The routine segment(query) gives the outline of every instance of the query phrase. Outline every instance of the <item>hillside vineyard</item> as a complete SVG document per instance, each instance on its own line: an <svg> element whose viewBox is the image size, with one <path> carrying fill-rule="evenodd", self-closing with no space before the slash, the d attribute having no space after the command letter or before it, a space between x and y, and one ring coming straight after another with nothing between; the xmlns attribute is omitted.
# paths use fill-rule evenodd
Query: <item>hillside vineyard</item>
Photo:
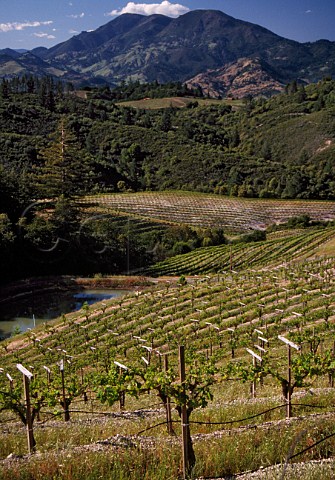
<svg viewBox="0 0 335 480"><path fill-rule="evenodd" d="M304 44L282 38L266 29L213 10L195 10L175 18L158 15L123 14L92 32L83 32L56 46L25 51L0 50L0 480L164 480L214 478L313 480L334 479L335 323L335 92L334 69L335 43L323 40ZM80 309L65 314L59 295L71 299L77 291L121 289L124 295L91 304L84 300ZM47 302L57 304L59 318L44 321L39 315ZM5 329L15 316L17 327ZM18 312L24 312L28 325Z"/></svg>

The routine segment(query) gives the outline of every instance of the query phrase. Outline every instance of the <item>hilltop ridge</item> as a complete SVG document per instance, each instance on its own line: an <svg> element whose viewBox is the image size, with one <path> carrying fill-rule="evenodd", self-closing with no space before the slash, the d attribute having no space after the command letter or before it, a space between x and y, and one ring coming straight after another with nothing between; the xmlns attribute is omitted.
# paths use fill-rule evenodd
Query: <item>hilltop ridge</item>
<svg viewBox="0 0 335 480"><path fill-rule="evenodd" d="M143 82L157 81L162 82L178 81L187 82L199 75L204 79L213 77L211 72L225 70L228 65L248 77L241 62L242 58L249 62L250 77L246 81L257 86L252 93L259 94L264 90L267 95L276 93L279 87L295 79L305 83L316 82L326 75L335 75L335 43L323 40L311 43L301 43L284 38L259 25L236 19L220 11L212 10L193 10L177 18L172 18L157 14L148 16L136 14L124 14L91 32L83 32L49 49L43 48L34 48L28 56L6 49L0 51L0 75L7 78L15 75L46 74L79 84L105 84L116 85L123 81L136 80ZM262 75L253 75L255 61L257 69L261 68L267 75L265 82ZM216 89L216 93L227 89L229 81L218 76L215 81L221 83L228 82L223 89Z"/></svg>

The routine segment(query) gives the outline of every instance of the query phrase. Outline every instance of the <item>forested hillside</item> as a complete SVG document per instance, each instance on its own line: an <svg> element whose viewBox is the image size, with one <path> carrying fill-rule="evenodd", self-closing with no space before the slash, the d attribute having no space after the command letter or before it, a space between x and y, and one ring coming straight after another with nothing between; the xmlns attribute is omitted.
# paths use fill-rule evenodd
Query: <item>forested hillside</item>
<svg viewBox="0 0 335 480"><path fill-rule="evenodd" d="M149 110L124 107L115 100L154 96L163 97L165 91L170 97L202 93L190 91L178 84L159 85L154 83L145 90L140 84L123 85L112 91L107 88L82 92L80 96L68 86L56 85L48 78L41 80L25 78L2 83L0 97L0 144L2 172L1 178L9 188L11 183L8 179L14 173L13 188L29 198L38 196L35 180L37 169L43 165L43 149L53 141L48 135L55 133L61 121L66 121L67 129L77 143L76 150L81 162L90 172L90 183L88 189L115 191L152 189L159 190L168 188L207 191L240 196L288 198L334 198L333 164L334 160L335 81L327 80L305 87L293 83L287 86L287 93L267 99L246 98L235 106L224 101L203 105L195 98L183 109L171 108ZM76 188L82 190L83 186L80 181Z"/></svg>
<svg viewBox="0 0 335 480"><path fill-rule="evenodd" d="M77 262L82 269L87 251L101 246L101 232L91 223L84 232L77 220L82 215L72 198L89 193L177 189L210 192L230 196L317 199L335 199L334 147L335 117L335 81L329 79L304 87L293 82L287 86L285 93L271 98L246 99L242 102L205 102L200 91L191 91L179 84L160 85L156 82L145 89L139 83L123 84L113 92L107 87L77 92L70 85L56 84L49 78L22 77L2 82L0 90L0 174L1 260L11 266L11 255L23 270L31 271L31 255L25 254L32 246L40 252L62 245L62 250L67 251L71 235L76 235ZM165 91L169 97L190 95L186 108L142 109L122 106L122 100L138 99L141 95L162 97ZM118 252L125 249L125 238L119 235L110 252L114 251L110 265L117 264ZM144 246L140 243L133 258L146 258L139 255ZM37 202L49 200L49 210ZM39 263L33 260L33 269L40 273ZM42 267L48 272L54 268L53 264ZM114 266L116 270L125 269L123 264ZM85 244L89 235L89 247ZM81 233L78 241L78 227Z"/></svg>

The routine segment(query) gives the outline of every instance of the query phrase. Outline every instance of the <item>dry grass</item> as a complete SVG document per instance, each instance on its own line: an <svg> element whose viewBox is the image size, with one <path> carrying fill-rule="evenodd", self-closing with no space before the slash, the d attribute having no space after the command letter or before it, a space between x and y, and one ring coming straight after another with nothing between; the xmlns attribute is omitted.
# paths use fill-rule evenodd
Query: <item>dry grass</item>
<svg viewBox="0 0 335 480"><path fill-rule="evenodd" d="M315 254L315 256L335 256L335 237L327 242L321 245L320 246L316 251Z"/></svg>
<svg viewBox="0 0 335 480"><path fill-rule="evenodd" d="M118 103L117 105L122 107L123 106L131 107L140 109L153 110L171 108L185 108L189 104L196 101L202 106L216 104L229 104L235 107L241 106L241 101L225 100L208 99L204 99L181 97L168 97L164 98L157 98L159 99L146 98L139 100L134 100L122 102Z"/></svg>

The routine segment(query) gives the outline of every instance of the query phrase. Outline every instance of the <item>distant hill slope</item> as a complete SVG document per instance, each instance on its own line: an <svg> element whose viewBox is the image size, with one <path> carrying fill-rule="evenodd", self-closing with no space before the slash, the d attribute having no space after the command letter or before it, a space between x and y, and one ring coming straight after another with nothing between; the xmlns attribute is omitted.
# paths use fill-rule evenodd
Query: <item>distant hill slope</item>
<svg viewBox="0 0 335 480"><path fill-rule="evenodd" d="M116 84L123 80L133 79L164 82L189 80L198 75L205 75L210 71L216 71L236 64L236 70L245 69L240 59L248 59L249 67L256 61L255 67L257 72L261 64L268 77L264 80L261 75L255 76L251 68L249 83L258 85L261 92L264 81L265 92L270 94L278 91L278 84L288 83L293 79L299 79L306 82L316 81L326 75L335 75L335 43L324 40L317 42L304 44L283 38L260 26L231 17L220 11L210 10L194 10L174 19L160 15L145 16L134 14L125 14L120 16L92 32L84 32L49 49L36 48L32 52L35 58L36 65L32 64L30 57L25 64L25 73L31 71L35 73L41 59L45 61L44 72L50 74L50 68L54 69L53 75L77 82L105 82ZM14 74L10 61L2 64L1 76ZM16 51L11 58L17 58ZM216 76L216 83L221 80ZM3 53L10 54L8 49Z"/></svg>
<svg viewBox="0 0 335 480"><path fill-rule="evenodd" d="M296 216L307 215L314 221L335 221L335 202L329 201L318 201L284 200L276 201L272 199L251 199L233 198L189 192L146 192L144 193L134 193L107 195L87 197L91 202L117 210L152 220L160 220L201 227L221 227L228 231L243 232L255 229L264 229L270 225L283 223Z"/></svg>
<svg viewBox="0 0 335 480"><path fill-rule="evenodd" d="M275 75L271 67L258 59L241 58L218 69L208 71L197 75L187 81L188 87L193 88L200 87L205 94L211 97L226 97L243 98L249 95L255 96L260 95L270 95L283 91L283 86L281 82L275 79Z"/></svg>
<svg viewBox="0 0 335 480"><path fill-rule="evenodd" d="M187 253L174 256L147 269L144 273L157 276L166 275L195 275L222 272L229 269L240 270L246 270L252 268L267 268L282 265L286 262L299 261L304 258L310 258L316 255L319 251L320 246L333 245L335 234L335 228L326 228L324 229L307 229L299 231L288 231L286 235L280 236L271 236L268 240L249 243L239 243L231 245L224 245L201 248ZM335 249L333 248L326 252L330 256L335 256Z"/></svg>
<svg viewBox="0 0 335 480"><path fill-rule="evenodd" d="M142 86L136 82L112 91L105 89L90 89L80 92L81 98L72 93L59 95L55 88L52 95L48 95L40 88L33 93L17 93L16 77L9 85L8 99L3 99L0 110L0 127L2 134L0 144L1 158L0 165L13 172L16 178L23 174L23 185L30 181L26 171L34 171L40 151L48 140L47 135L54 132L62 115L68 117L83 150L84 157L92 159L90 169L94 174L95 191L120 192L144 190L182 190L208 192L235 197L288 198L335 200L335 82L327 79L304 87L293 82L287 86L286 93L273 96L269 99L219 100L189 97L149 98L151 92L155 96L154 85L148 85L141 100L122 102L123 99L138 98L138 91L143 91ZM50 87L45 78L45 88ZM36 87L39 82L31 80ZM157 90L162 93L162 85ZM21 88L25 81L22 77Z"/></svg>

